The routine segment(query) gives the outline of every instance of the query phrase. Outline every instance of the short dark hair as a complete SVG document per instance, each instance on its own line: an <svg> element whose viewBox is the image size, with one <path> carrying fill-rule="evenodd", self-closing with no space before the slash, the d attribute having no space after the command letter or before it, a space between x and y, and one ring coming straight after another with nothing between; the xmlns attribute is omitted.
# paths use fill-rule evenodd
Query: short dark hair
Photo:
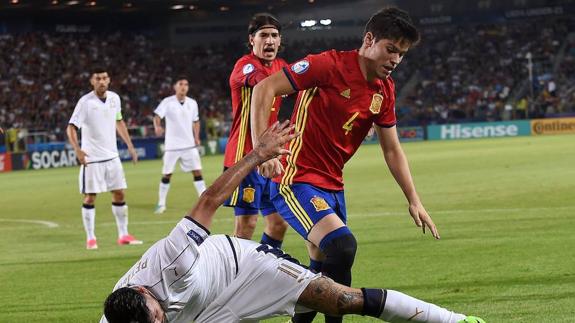
<svg viewBox="0 0 575 323"><path fill-rule="evenodd" d="M124 287L115 291L106 298L104 305L104 315L109 323L151 323L149 310L147 306L145 298L141 293L130 287Z"/></svg>
<svg viewBox="0 0 575 323"><path fill-rule="evenodd" d="M420 34L407 12L394 7L389 7L379 11L372 16L367 23L364 30L364 37L367 32L373 33L376 42L381 39L388 39L396 41L401 40L407 40L412 46L417 44L420 40Z"/></svg>
<svg viewBox="0 0 575 323"><path fill-rule="evenodd" d="M248 29L248 34L252 35L254 34L263 27L267 25L273 25L281 34L281 25L278 19L272 15L268 13L258 13L253 15L249 22Z"/></svg>
<svg viewBox="0 0 575 323"><path fill-rule="evenodd" d="M173 82L171 83L175 84L182 80L185 80L189 82L189 80L187 76L183 75L177 75L177 76L173 78Z"/></svg>
<svg viewBox="0 0 575 323"><path fill-rule="evenodd" d="M91 70L91 75L103 73L107 73L107 69L103 66L93 66Z"/></svg>

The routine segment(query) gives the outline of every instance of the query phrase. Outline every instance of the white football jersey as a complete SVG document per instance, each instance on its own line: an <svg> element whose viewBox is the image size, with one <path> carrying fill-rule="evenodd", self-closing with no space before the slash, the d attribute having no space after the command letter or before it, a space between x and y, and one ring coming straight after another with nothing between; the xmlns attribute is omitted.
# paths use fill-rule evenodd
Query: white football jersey
<svg viewBox="0 0 575 323"><path fill-rule="evenodd" d="M199 121L198 104L193 98L185 97L184 102L180 103L175 95L163 99L154 112L157 115L161 118L166 120L165 145L165 150L176 150L190 148L196 145L193 131L193 123Z"/></svg>
<svg viewBox="0 0 575 323"><path fill-rule="evenodd" d="M93 91L81 97L78 102L71 117L69 123L74 125L81 130L81 148L87 155L87 162L96 162L115 158L119 156L117 147L116 126L116 121L122 120L120 97L115 93L111 91L106 91L106 100L102 101Z"/></svg>
<svg viewBox="0 0 575 323"><path fill-rule="evenodd" d="M155 243L127 273L115 285L114 290L128 286L144 286L154 294L166 311L169 322L192 322L230 283L235 276L237 269L237 257L233 250L238 248L236 242L224 235L218 235L207 237L210 233L190 218L183 218L167 237ZM107 322L103 315L100 322Z"/></svg>

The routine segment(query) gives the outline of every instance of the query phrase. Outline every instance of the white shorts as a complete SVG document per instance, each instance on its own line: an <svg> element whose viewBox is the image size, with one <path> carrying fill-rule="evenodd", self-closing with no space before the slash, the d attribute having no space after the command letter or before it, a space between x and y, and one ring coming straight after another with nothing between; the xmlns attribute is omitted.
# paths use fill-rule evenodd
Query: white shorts
<svg viewBox="0 0 575 323"><path fill-rule="evenodd" d="M193 170L200 170L202 169L199 152L197 148L188 148L190 149L175 150L165 151L163 158L163 165L162 174L164 175L173 173L177 161L180 160L180 166L183 172L189 172Z"/></svg>
<svg viewBox="0 0 575 323"><path fill-rule="evenodd" d="M119 157L105 161L88 163L87 167L83 165L80 167L79 180L79 188L81 194L95 193L93 194L128 188L127 187L125 177L120 159Z"/></svg>
<svg viewBox="0 0 575 323"><path fill-rule="evenodd" d="M276 316L293 316L296 311L296 304L299 297L311 281L321 276L321 274L316 274L285 257L277 254L280 249L274 249L266 245L261 245L249 240L230 238L234 242L238 263L238 273L235 279L224 290L202 313L194 322L199 323L213 323L254 322ZM297 312L303 312L310 311L298 306Z"/></svg>

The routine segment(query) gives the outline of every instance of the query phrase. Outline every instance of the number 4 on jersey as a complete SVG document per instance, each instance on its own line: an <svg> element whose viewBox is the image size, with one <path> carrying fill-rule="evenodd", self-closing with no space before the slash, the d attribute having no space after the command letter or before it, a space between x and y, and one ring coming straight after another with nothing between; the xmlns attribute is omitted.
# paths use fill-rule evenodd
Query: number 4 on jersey
<svg viewBox="0 0 575 323"><path fill-rule="evenodd" d="M355 119L359 114L359 112L355 112L350 119L347 120L342 127L346 132L345 131L345 135L349 135L347 134L352 131L353 127L353 122Z"/></svg>

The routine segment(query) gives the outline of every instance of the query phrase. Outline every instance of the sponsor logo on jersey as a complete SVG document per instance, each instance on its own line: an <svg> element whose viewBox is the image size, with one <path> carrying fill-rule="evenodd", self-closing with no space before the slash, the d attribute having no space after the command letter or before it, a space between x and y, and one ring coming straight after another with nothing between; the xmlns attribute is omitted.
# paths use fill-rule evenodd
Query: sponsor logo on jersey
<svg viewBox="0 0 575 323"><path fill-rule="evenodd" d="M327 203L323 198L315 196L310 201L311 203L314 207L317 212L323 211L329 209L329 205Z"/></svg>
<svg viewBox="0 0 575 323"><path fill-rule="evenodd" d="M255 68L253 64L249 63L245 65L244 66L242 70L243 74L246 75L254 71Z"/></svg>
<svg viewBox="0 0 575 323"><path fill-rule="evenodd" d="M196 242L198 246L202 244L204 242L204 238L199 234L193 230L190 230L187 234L190 238Z"/></svg>
<svg viewBox="0 0 575 323"><path fill-rule="evenodd" d="M351 92L349 88L345 90L340 93L340 95L348 99L350 99L350 92Z"/></svg>
<svg viewBox="0 0 575 323"><path fill-rule="evenodd" d="M292 65L291 70L297 74L301 74L307 71L310 65L310 63L306 60L302 60L297 62Z"/></svg>
<svg viewBox="0 0 575 323"><path fill-rule="evenodd" d="M243 193L242 200L247 203L253 203L255 199L255 189L250 187L248 187L243 189Z"/></svg>
<svg viewBox="0 0 575 323"><path fill-rule="evenodd" d="M369 110L374 114L378 114L380 112L383 100L383 96L381 94L377 93L375 93L372 98L372 99Z"/></svg>

